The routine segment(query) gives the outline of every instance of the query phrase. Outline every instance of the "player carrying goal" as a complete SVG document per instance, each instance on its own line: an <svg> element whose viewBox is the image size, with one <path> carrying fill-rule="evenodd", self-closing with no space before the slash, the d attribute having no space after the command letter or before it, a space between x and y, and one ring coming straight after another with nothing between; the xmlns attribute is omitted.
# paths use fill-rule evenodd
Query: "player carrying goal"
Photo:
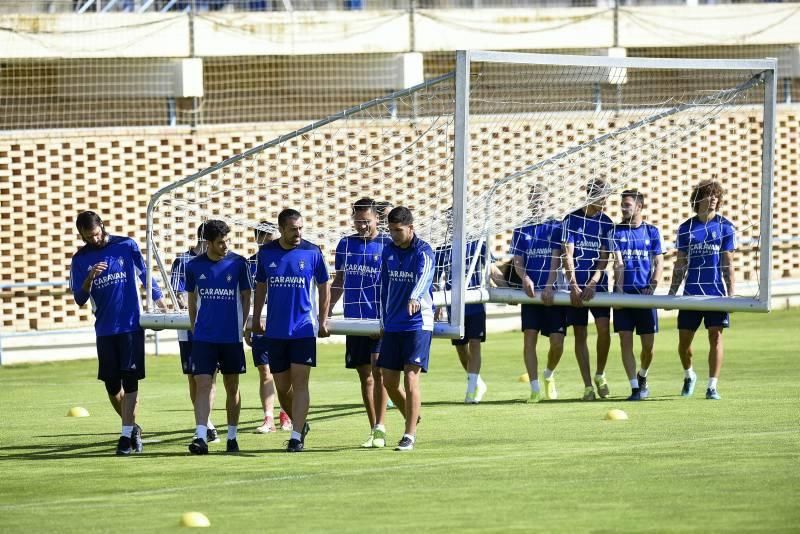
<svg viewBox="0 0 800 534"><path fill-rule="evenodd" d="M736 231L732 223L716 211L722 205L723 189L719 183L711 180L703 180L695 187L690 196L691 206L697 215L682 223L678 229L677 242L678 255L673 271L670 294L674 296L685 279L684 295L730 296L734 294L734 279L733 252L736 247ZM721 398L717 391L717 383L723 360L723 330L729 327L729 313L720 311L706 311L680 310L678 316L679 342L678 350L685 373L681 396L692 396L698 375L693 371L691 343L702 321L708 331L709 349L709 376L706 394L706 399L717 400Z"/></svg>

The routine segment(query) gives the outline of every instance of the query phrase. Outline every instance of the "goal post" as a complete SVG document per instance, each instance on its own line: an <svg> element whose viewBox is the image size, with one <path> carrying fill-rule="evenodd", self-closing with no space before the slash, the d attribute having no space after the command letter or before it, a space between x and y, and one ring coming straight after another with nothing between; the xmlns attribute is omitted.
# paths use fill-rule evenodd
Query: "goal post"
<svg viewBox="0 0 800 534"><path fill-rule="evenodd" d="M457 51L451 72L348 109L283 134L161 189L151 198L147 214L147 274L157 271L168 288L170 262L191 244L197 225L208 219L222 219L232 227L230 249L246 257L257 251L252 231L273 229L282 208L297 208L305 219L305 239L319 246L333 272L338 244L353 231L351 205L364 196L386 205L410 207L414 215L415 234L432 245L436 253L434 305L449 307L447 320L435 322L435 335L459 338L463 333L466 303L540 303L512 284L490 284L494 258L509 254L515 232L547 222L555 227L571 214L589 221L598 208L612 230L621 222L620 193L634 188L644 196L644 222L658 229L665 270L654 295L599 291L590 303L597 306L766 312L770 307L773 171L776 101L776 60L715 60L582 56L475 51ZM735 229L735 292L705 289L704 283L694 282L701 289L687 296L666 295L680 240L699 238L683 227L697 211L692 191L706 178L719 182L724 193L719 211L727 228ZM187 312L161 314L155 311L148 287L147 308L140 323L146 328L189 328ZM380 325L374 316L349 316L329 321L333 334L377 334ZM601 246L586 239L573 250L574 274L585 275L592 261L587 249ZM719 269L719 265L701 257L694 270L705 274ZM570 304L562 279L554 303ZM608 249L618 245L609 233L596 237ZM352 288L359 295L374 295L375 284ZM703 237L718 237L714 229L703 229ZM175 309L179 301L171 288L168 293Z"/></svg>
<svg viewBox="0 0 800 534"><path fill-rule="evenodd" d="M463 220L465 185L453 172L454 71L353 107L263 143L159 190L150 200L147 212L147 265L151 275L157 267L164 285L169 287L168 264L190 243L194 228L203 221L219 217L231 226L232 250L245 256L256 250L249 236L254 229L263 229L265 219L274 231L278 213L284 208L297 208L306 221L304 237L321 248L333 277L334 256L339 240L353 232L349 209L358 198L368 197L394 206L405 205L414 213L415 233L438 250L446 244L446 217ZM147 289L147 308L140 321L144 328L188 329L189 319L185 309L175 313L158 313ZM333 334L369 335L380 332L379 320L361 317L333 318L327 324ZM453 291L437 291L433 298L436 306L449 305L454 311L462 310L466 287L458 276L452 278ZM452 338L463 335L463 314L451 313L447 321L436 321L433 335ZM464 273L464 225L454 225L452 252L448 260ZM178 308L178 298L170 287L168 294L174 309ZM480 288L474 288L480 294L473 298L486 300L489 294ZM441 271L451 273L449 262ZM374 292L374 287L356 289ZM385 222L379 227L385 232Z"/></svg>
<svg viewBox="0 0 800 534"><path fill-rule="evenodd" d="M472 138L482 136L474 121L493 116L493 129L513 132L532 131L525 139L535 154L522 154L524 148L504 159L504 168L495 170L477 199L471 199L466 212L474 214L472 226L485 225L485 233L500 241L522 225L540 223L551 217L559 220L598 199L584 198L581 187L596 177L608 183L606 212L613 211L622 190L633 188L657 198L656 224L662 226L665 256L669 258L658 294L642 295L598 291L591 301L591 306L767 312L770 307L773 163L776 104L776 60L714 60L552 55L472 50L459 53L467 71L466 91L473 104L470 114ZM676 251L674 245L678 223L693 216L688 200L693 187L704 177L719 180L731 199L719 211L733 222L743 252L734 254L745 277L738 279L735 295L701 294L686 296L666 294ZM539 296L529 297L519 288L487 287L490 302L543 304ZM526 209L526 193L533 186L555 199L540 210L521 216ZM501 152L482 149L483 155L463 154L476 173ZM570 305L570 298L563 285L555 297L555 305ZM680 167L690 170L688 176L671 169Z"/></svg>

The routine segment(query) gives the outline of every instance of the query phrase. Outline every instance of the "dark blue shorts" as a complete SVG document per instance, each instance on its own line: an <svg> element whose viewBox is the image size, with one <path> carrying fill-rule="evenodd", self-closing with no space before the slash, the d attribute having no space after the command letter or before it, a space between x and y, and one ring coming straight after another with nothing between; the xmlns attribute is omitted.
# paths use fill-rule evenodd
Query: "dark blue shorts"
<svg viewBox="0 0 800 534"><path fill-rule="evenodd" d="M486 314L484 310L483 312L467 315L465 315L465 333L463 338L450 340L453 346L468 344L469 340L479 339L481 342L485 342L486 338Z"/></svg>
<svg viewBox="0 0 800 534"><path fill-rule="evenodd" d="M566 322L567 326L588 326L588 313L591 312L595 320L603 318L610 318L610 307L580 307L582 308L568 306L566 312Z"/></svg>
<svg viewBox="0 0 800 534"><path fill-rule="evenodd" d="M346 338L345 362L348 369L354 369L360 366L372 364L371 354L380 354L382 338L373 339L368 336L358 336L348 335Z"/></svg>
<svg viewBox="0 0 800 534"><path fill-rule="evenodd" d="M548 306L528 304L521 304L521 316L522 330L535 330L548 337L552 333L566 335L567 307L563 306Z"/></svg>
<svg viewBox="0 0 800 534"><path fill-rule="evenodd" d="M305 365L312 367L316 367L316 337L292 339L286 339L270 338L264 337L267 355L270 364L271 372L274 374L284 372L290 369L292 363L296 364Z"/></svg>
<svg viewBox="0 0 800 534"><path fill-rule="evenodd" d="M614 310L613 315L613 322L614 332L634 332L639 335L653 334L658 332L658 319L656 309L619 308Z"/></svg>
<svg viewBox="0 0 800 534"><path fill-rule="evenodd" d="M708 311L680 310L678 314L677 323L679 330L687 330L696 331L699 327L702 321L707 329L713 327L729 328L729 316L728 312L716 311Z"/></svg>
<svg viewBox="0 0 800 534"><path fill-rule="evenodd" d="M256 367L263 365L270 365L268 350L268 343L264 335L253 335L251 341L253 365Z"/></svg>
<svg viewBox="0 0 800 534"><path fill-rule="evenodd" d="M391 370L402 371L406 365L414 365L420 367L423 372L427 372L432 335L432 331L418 330L403 332L384 332L380 355L376 366Z"/></svg>
<svg viewBox="0 0 800 534"><path fill-rule="evenodd" d="M180 358L182 367L183 374L190 375L192 374L191 367L191 361L192 341L179 341Z"/></svg>
<svg viewBox="0 0 800 534"><path fill-rule="evenodd" d="M191 362L193 375L214 375L218 368L223 375L232 374L244 374L246 370L245 353L241 342L231 343L216 343L194 340L192 344Z"/></svg>
<svg viewBox="0 0 800 534"><path fill-rule="evenodd" d="M98 360L98 379L103 381L120 380L123 373L132 375L138 379L145 379L145 363L144 330L105 336L97 336L96 341Z"/></svg>

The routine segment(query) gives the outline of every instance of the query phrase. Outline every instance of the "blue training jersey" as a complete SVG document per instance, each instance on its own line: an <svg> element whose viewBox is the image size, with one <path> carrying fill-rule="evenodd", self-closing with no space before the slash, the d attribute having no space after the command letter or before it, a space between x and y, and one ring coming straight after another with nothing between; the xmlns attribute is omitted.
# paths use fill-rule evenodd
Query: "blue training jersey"
<svg viewBox="0 0 800 534"><path fill-rule="evenodd" d="M679 226L676 245L678 250L687 254L688 267L684 289L684 295L702 295L723 296L727 294L721 267L720 253L736 250L735 226L721 215L717 215L705 223L694 217L686 221Z"/></svg>
<svg viewBox="0 0 800 534"><path fill-rule="evenodd" d="M511 255L523 257L526 275L532 280L535 290L543 290L550 274L550 267L553 250L561 250L561 241L562 229L561 220L551 219L544 222L515 229L512 236L510 251ZM553 285L557 285L558 277Z"/></svg>
<svg viewBox="0 0 800 534"><path fill-rule="evenodd" d="M132 238L121 236L109 236L107 244L99 249L86 244L78 250L72 258L70 279L71 289L76 303L81 306L90 299L95 317L95 330L98 337L140 331L139 321L141 310L139 283L146 284L146 268L140 249ZM105 261L109 267L93 280L89 294L82 289L82 284L94 265ZM162 293L157 283L153 279L152 298L156 300L162 299Z"/></svg>
<svg viewBox="0 0 800 534"><path fill-rule="evenodd" d="M246 260L241 256L230 252L218 261L211 260L205 252L186 264L186 289L188 293L197 292L197 313L193 333L193 340L214 343L234 343L242 341L243 333L241 291L250 291L252 287Z"/></svg>
<svg viewBox="0 0 800 534"><path fill-rule="evenodd" d="M478 241L468 241L466 247L466 253L465 272L468 271L473 261L476 261L475 268L467 284L467 289L478 288L482 287L482 281L485 267L486 255L486 243L482 243L477 260L475 260L475 256L478 245ZM446 276L445 286L445 290L450 290L452 285L452 243L438 247L435 251L435 268L434 285L439 284L443 276ZM473 315L481 313L485 311L485 307L483 303L465 304L465 315Z"/></svg>
<svg viewBox="0 0 800 534"><path fill-rule="evenodd" d="M185 285L186 264L197 256L193 249L190 249L183 253L179 254L177 258L172 263L170 271L170 284L173 290L177 294L186 292ZM177 335L178 341L192 341L191 333L187 330L178 330Z"/></svg>
<svg viewBox="0 0 800 534"><path fill-rule="evenodd" d="M189 250L178 255L171 265L170 274L170 284L173 290L177 293L181 293L186 292L185 283L186 264L197 256L193 249L189 249Z"/></svg>
<svg viewBox="0 0 800 534"><path fill-rule="evenodd" d="M562 224L562 233L561 240L564 245L570 243L574 244L574 252L573 256L576 281L580 287L584 287L594 273L602 250L611 251L607 240L609 231L613 230L613 222L605 213L600 212L591 217L587 217L584 209L579 209L567 215ZM607 291L607 276L604 271L596 287L596 291Z"/></svg>
<svg viewBox="0 0 800 534"><path fill-rule="evenodd" d="M430 245L415 235L407 249L400 248L392 242L384 246L381 269L381 317L384 330L388 332L401 332L419 330L433 331L433 311L432 286L435 269L435 260L433 251ZM420 310L409 317L407 306L410 299L419 300Z"/></svg>
<svg viewBox="0 0 800 534"><path fill-rule="evenodd" d="M298 246L288 250L284 249L277 239L262 246L258 254L258 266L256 274L256 282L268 284L267 305L266 337L280 339L316 337L318 326L316 304L313 294L313 283L322 284L329 280L328 270L319 247L303 239Z"/></svg>
<svg viewBox="0 0 800 534"><path fill-rule="evenodd" d="M616 225L609 235L609 243L612 251L620 254L624 265L623 288L623 293L641 294L643 290L649 288L653 267L654 257L663 254L662 240L659 230L654 226L643 222L639 227L633 227L628 224Z"/></svg>
<svg viewBox="0 0 800 534"><path fill-rule="evenodd" d="M385 234L380 234L371 240L355 234L341 239L337 245L335 255L335 270L343 273L343 286L344 316L348 318L365 319L379 319L380 275L380 269L382 253L385 245L392 240Z"/></svg>

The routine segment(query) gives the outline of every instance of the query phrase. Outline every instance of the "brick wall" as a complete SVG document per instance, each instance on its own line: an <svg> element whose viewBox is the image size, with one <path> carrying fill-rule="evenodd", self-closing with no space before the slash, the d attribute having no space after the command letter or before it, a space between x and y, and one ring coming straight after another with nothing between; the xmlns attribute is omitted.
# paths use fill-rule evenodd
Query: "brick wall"
<svg viewBox="0 0 800 534"><path fill-rule="evenodd" d="M76 214L85 209L97 210L106 221L110 233L130 235L144 244L146 206L152 194L162 186L300 126L295 123L269 123L227 127L205 127L194 133L182 128L47 132L37 139L0 133L0 240L0 271L4 282L61 281L68 279L70 257L81 244L73 224ZM687 192L699 177L736 175L736 182L726 181L729 194L722 212L736 223L758 221L757 204L751 197L759 186L761 168L753 165L752 147L759 147L758 130L753 117L745 111L730 119L740 134L730 138L731 125L711 126L677 157L645 171L635 185L648 195L648 220L661 227L667 241L673 241L676 225L689 216ZM800 110L792 106L779 107L776 145L774 234L784 238L800 238L800 156ZM91 324L90 309L75 306L70 295L61 289L3 290L0 303L3 330L19 331L87 326ZM310 190L289 180L275 190L280 194L270 199L263 195L251 205L258 210L255 217L273 219L287 202L296 202L309 213L308 226L328 224L343 230L349 225L348 189L329 181L314 181ZM430 190L440 196L449 190L449 177L441 174L444 149L420 155L419 171L387 184L377 174L368 189L387 193L382 197L418 206L431 202ZM484 187L513 155L513 148L542 142L541 132L531 129L525 133L482 130L478 124L473 137L473 146L483 162L472 170L472 190ZM800 255L797 244L776 243L773 252L774 278L800 278ZM356 150L395 150L366 134L360 138L345 129L333 130L331 145ZM172 244L164 247L169 256L185 244L193 229L183 222L170 229ZM756 253L742 252L739 262L743 279L755 279ZM590 134L591 125L574 123L571 131L552 131L553 140ZM314 169L314 150L304 154L284 153L285 165L298 158L302 168ZM503 253L507 247L507 235L496 238L496 250ZM410 140L413 132L396 132L401 148L403 139ZM619 217L615 205L608 210L613 219Z"/></svg>

